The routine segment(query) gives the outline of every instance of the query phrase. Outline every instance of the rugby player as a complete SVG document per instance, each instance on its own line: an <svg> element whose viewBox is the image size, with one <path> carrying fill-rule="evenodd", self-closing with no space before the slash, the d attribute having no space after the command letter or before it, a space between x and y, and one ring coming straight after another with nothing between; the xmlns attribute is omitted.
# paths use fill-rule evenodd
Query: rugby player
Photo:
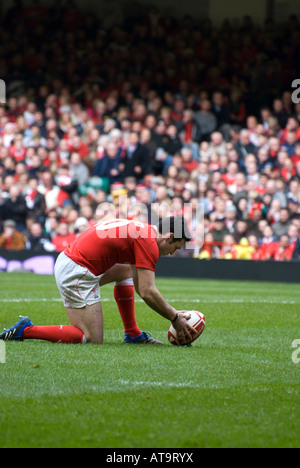
<svg viewBox="0 0 300 468"><path fill-rule="evenodd" d="M0 337L3 341L35 339L56 342L77 344L82 343L103 344L103 315L100 291L101 286L115 282L114 295L125 329L125 343L138 344L163 344L140 330L137 324L135 314L134 289L150 308L172 323L177 331L179 341L183 344L191 341L195 330L188 324L189 313L176 310L167 302L157 288L155 282L156 265L160 256L172 255L192 238L182 217L172 217L161 220L157 227L134 221L118 219L107 221L90 228L78 237L58 258L55 265L55 278L64 303L65 308L72 325L50 326L34 326L28 317L23 317L12 327L4 330Z"/></svg>

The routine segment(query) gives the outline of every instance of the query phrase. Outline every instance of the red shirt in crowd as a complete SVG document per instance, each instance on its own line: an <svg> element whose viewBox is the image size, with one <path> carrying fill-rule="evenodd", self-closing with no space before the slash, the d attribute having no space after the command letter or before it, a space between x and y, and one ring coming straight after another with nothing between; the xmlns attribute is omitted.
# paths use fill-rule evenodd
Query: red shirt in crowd
<svg viewBox="0 0 300 468"><path fill-rule="evenodd" d="M294 246L292 245L291 245L286 248L285 249L279 246L275 250L273 255L273 259L276 261L282 261L291 260L293 255L294 250Z"/></svg>
<svg viewBox="0 0 300 468"><path fill-rule="evenodd" d="M73 243L76 238L76 235L74 234L69 234L62 236L63 235L58 235L52 239L52 242L56 249L56 252L61 252L65 250L71 243Z"/></svg>
<svg viewBox="0 0 300 468"><path fill-rule="evenodd" d="M265 256L265 260L268 260L274 258L274 255L278 248L278 243L274 241L270 241L270 242L263 240L262 244L262 248L264 252Z"/></svg>

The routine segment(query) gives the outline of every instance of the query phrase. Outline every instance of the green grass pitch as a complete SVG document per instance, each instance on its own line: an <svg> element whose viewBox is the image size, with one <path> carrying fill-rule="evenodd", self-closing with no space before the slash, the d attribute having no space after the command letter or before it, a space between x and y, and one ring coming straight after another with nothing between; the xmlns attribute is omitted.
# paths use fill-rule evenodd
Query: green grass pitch
<svg viewBox="0 0 300 468"><path fill-rule="evenodd" d="M151 448L246 447L300 447L300 365L292 361L293 341L300 338L300 289L298 285L216 281L170 280L160 279L157 284L162 293L178 309L199 310L206 315L207 325L203 335L191 348L172 347L167 341L168 322L147 308L141 301L137 301L137 318L141 328L167 343L165 347L127 346L122 343L123 333L121 321L114 301L112 286L106 286L102 291L105 322L105 342L104 346L86 345L67 345L33 341L6 343L6 364L0 364L0 447L70 447ZM2 273L0 277L0 329L14 324L20 315L28 315L36 325L69 324L53 277Z"/></svg>

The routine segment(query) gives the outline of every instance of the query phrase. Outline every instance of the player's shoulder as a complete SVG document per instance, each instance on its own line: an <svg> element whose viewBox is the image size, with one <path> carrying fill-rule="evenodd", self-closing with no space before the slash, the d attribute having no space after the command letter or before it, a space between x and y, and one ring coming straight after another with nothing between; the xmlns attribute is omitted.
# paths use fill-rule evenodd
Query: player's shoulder
<svg viewBox="0 0 300 468"><path fill-rule="evenodd" d="M96 230L98 236L102 238L104 236L109 235L110 238L114 234L116 239L120 238L145 239L157 239L157 229L153 226L147 222L142 222L138 220L124 219L111 219L106 221L103 221L94 226L94 230Z"/></svg>
<svg viewBox="0 0 300 468"><path fill-rule="evenodd" d="M158 238L157 237L157 228L154 226L146 222L142 222L134 220L132 220L129 225L128 228L128 233L131 234L135 234L131 237L135 238L154 239Z"/></svg>

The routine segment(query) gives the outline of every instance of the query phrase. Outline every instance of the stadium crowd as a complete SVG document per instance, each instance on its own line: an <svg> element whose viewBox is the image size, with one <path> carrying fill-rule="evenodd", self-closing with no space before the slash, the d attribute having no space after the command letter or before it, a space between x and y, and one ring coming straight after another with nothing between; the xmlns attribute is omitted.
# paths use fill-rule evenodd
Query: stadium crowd
<svg viewBox="0 0 300 468"><path fill-rule="evenodd" d="M293 103L291 83L300 73L300 27L296 17L291 17L286 25L276 25L270 20L260 27L247 16L239 26L226 21L217 29L208 18L198 23L188 15L180 21L164 16L154 7L145 9L136 3L126 15L114 2L105 2L102 15L80 12L74 2L53 1L53 8L46 8L37 0L24 9L18 0L2 19L0 27L0 69L7 86L7 103L0 106L0 248L61 251L84 229L108 216L124 216L151 221L153 210L158 218L170 214L185 214L194 233L203 229L204 243L196 241L183 254L203 258L227 258L286 261L299 258L300 206L300 103ZM195 215L199 202L204 208L204 226L198 226Z"/></svg>

